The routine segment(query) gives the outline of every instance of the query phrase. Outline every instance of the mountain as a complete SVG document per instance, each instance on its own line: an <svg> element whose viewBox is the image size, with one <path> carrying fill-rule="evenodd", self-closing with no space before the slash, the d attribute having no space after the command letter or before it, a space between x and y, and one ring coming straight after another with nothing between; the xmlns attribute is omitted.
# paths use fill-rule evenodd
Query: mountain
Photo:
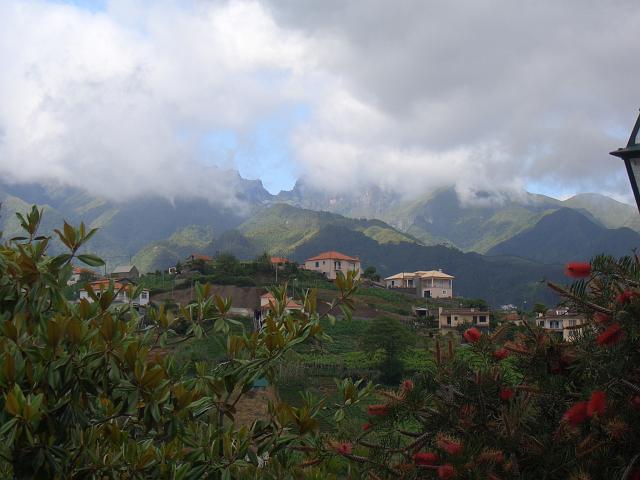
<svg viewBox="0 0 640 480"><path fill-rule="evenodd" d="M592 193L583 193L574 196L562 202L563 206L587 212L601 223L608 228L616 228L627 227L633 230L640 232L640 216L638 213L637 207L622 203L603 195Z"/></svg>
<svg viewBox="0 0 640 480"><path fill-rule="evenodd" d="M588 218L579 211L568 208L561 208L543 217L532 227L491 248L488 252L489 255L508 255L517 256L545 263L561 263L570 260L587 260L598 254L604 253L616 256L629 255L634 248L640 247L640 234L628 228L608 229Z"/></svg>

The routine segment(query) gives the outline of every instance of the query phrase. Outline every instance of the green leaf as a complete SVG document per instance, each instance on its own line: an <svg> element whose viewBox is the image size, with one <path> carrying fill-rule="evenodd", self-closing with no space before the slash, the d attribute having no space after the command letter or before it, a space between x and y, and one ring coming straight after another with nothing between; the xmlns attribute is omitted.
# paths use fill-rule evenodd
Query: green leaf
<svg viewBox="0 0 640 480"><path fill-rule="evenodd" d="M95 267L99 266L103 266L105 263L102 259L94 255L90 254L82 254L77 257L79 260L88 265Z"/></svg>

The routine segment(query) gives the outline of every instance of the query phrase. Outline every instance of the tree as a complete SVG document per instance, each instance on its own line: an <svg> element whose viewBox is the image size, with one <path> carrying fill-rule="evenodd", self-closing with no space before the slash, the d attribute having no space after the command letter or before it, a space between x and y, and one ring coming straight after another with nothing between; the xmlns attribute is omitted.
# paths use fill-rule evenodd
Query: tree
<svg viewBox="0 0 640 480"><path fill-rule="evenodd" d="M404 368L399 356L413 343L409 332L397 319L386 317L378 317L372 321L370 325L365 332L362 342L363 350L372 354L382 350L384 355L384 359L380 365L381 377L382 381L386 383L393 383L398 381L404 372Z"/></svg>
<svg viewBox="0 0 640 480"><path fill-rule="evenodd" d="M378 274L375 266L370 265L366 267L363 273L363 276L368 279L375 281L380 281L380 275Z"/></svg>
<svg viewBox="0 0 640 480"><path fill-rule="evenodd" d="M433 350L433 364L402 384L397 390L383 392L382 403L369 406L370 421L364 433L356 439L358 458L349 460L363 466L370 478L541 479L640 479L639 449L640 438L640 258L636 255L616 260L610 257L598 257L584 267L584 278L567 288L549 283L549 287L559 293L570 308L583 314L586 322L572 341L564 341L553 333L531 325L525 329L505 324L489 335L471 327L465 332L466 344L457 348L452 340L436 341ZM514 340L504 341L511 329L516 332Z"/></svg>
<svg viewBox="0 0 640 480"><path fill-rule="evenodd" d="M546 305L542 303L537 303L534 305L533 312L533 313L538 314L544 314L546 313L548 309Z"/></svg>
<svg viewBox="0 0 640 480"><path fill-rule="evenodd" d="M37 235L42 213L35 206L27 216L18 215L26 235L0 245L0 477L5 478L170 478L175 479L226 478L297 478L305 474L325 479L325 466L316 461L305 465L305 459L338 456L337 450L321 438L318 428L322 402L307 395L299 408L274 401L267 416L241 428L235 421L236 407L258 377L274 378L275 366L293 346L322 334L321 319L316 311L315 291L307 292L303 311L287 312L286 288L274 289L275 305L259 332L229 333L231 300L211 295L208 285L196 285L196 300L173 314L160 307L150 310L143 329L140 317L129 305L118 307L112 303L118 292L112 284L99 295L87 286L89 297L76 304L66 301L61 291L71 273L71 262L74 258L93 267L103 263L98 257L77 253L96 232L64 223L64 229L54 231L68 252L55 256L46 255L50 238ZM166 352L193 338L216 336L227 345L227 361L211 368L202 363L193 366L194 373L181 377ZM336 418L341 418L373 388L347 378L339 383L340 401L334 405ZM341 292L334 304L347 310L352 307L351 296L358 286L353 274L341 280ZM172 328L179 323L186 325L184 335L177 335Z"/></svg>
<svg viewBox="0 0 640 480"><path fill-rule="evenodd" d="M240 268L240 263L236 257L232 253L228 252L221 252L216 258L216 270L221 273L225 275L233 275L237 274Z"/></svg>

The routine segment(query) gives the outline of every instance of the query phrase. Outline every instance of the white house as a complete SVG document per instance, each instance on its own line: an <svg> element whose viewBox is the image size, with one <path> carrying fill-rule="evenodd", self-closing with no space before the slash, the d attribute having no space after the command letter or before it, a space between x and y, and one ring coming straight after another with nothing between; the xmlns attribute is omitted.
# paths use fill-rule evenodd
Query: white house
<svg viewBox="0 0 640 480"><path fill-rule="evenodd" d="M355 271L358 279L362 273L360 258L356 257L352 257L335 251L328 251L307 259L304 265L304 269L317 271L325 275L328 279L335 280L337 272L341 271L346 276L349 271Z"/></svg>
<svg viewBox="0 0 640 480"><path fill-rule="evenodd" d="M99 299L103 292L109 288L109 284L113 281L114 289L117 293L113 303L116 304L123 304L132 303L138 306L144 306L149 304L150 300L149 289L143 288L138 296L132 300L129 298L130 292L136 288L134 283L126 280L116 281L108 279L103 279L88 283L89 284ZM82 288L79 292L79 299L85 299L91 303L93 301L86 289Z"/></svg>
<svg viewBox="0 0 640 480"><path fill-rule="evenodd" d="M402 272L385 278L386 287L391 289L396 288L415 288L417 295L424 298L453 298L453 288L452 284L455 277L445 273L440 270L432 270L430 271Z"/></svg>

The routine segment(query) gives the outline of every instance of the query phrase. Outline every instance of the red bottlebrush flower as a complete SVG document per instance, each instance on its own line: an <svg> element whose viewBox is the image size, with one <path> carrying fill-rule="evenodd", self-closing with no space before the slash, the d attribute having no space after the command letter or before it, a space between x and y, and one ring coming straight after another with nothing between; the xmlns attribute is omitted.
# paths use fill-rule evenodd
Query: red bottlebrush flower
<svg viewBox="0 0 640 480"><path fill-rule="evenodd" d="M493 353L493 357L498 360L502 360L508 357L509 355L509 351L504 348L499 349L494 352Z"/></svg>
<svg viewBox="0 0 640 480"><path fill-rule="evenodd" d="M640 410L640 395L634 395L630 400L631 405L636 409Z"/></svg>
<svg viewBox="0 0 640 480"><path fill-rule="evenodd" d="M339 454L344 455L350 455L352 451L352 444L347 442L342 442L337 445L336 449Z"/></svg>
<svg viewBox="0 0 640 480"><path fill-rule="evenodd" d="M605 413L606 405L606 393L602 391L594 391L591 396L588 402L587 407L587 413L591 418L595 415L601 416Z"/></svg>
<svg viewBox="0 0 640 480"><path fill-rule="evenodd" d="M602 332L598 336L596 340L599 346L607 346L612 345L619 342L623 337L624 333L618 323L614 323Z"/></svg>
<svg viewBox="0 0 640 480"><path fill-rule="evenodd" d="M587 402L579 402L574 405L566 411L562 418L563 421L573 426L577 426L581 424L587 417Z"/></svg>
<svg viewBox="0 0 640 480"><path fill-rule="evenodd" d="M463 334L464 339L468 342L471 343L475 343L479 340L481 336L481 333L477 328L474 327L467 329Z"/></svg>
<svg viewBox="0 0 640 480"><path fill-rule="evenodd" d="M616 296L616 302L619 304L625 304L629 302L632 299L637 296L637 293L631 290L626 290Z"/></svg>
<svg viewBox="0 0 640 480"><path fill-rule="evenodd" d="M438 442L438 446L451 455L456 455L462 452L463 446L457 442L443 439Z"/></svg>
<svg viewBox="0 0 640 480"><path fill-rule="evenodd" d="M370 423L366 423L361 426L362 430L366 432L367 431L371 429L372 425Z"/></svg>
<svg viewBox="0 0 640 480"><path fill-rule="evenodd" d="M401 389L405 391L406 392L412 391L414 387L412 380L408 379L406 380L404 380L401 385Z"/></svg>
<svg viewBox="0 0 640 480"><path fill-rule="evenodd" d="M584 262L570 262L565 265L565 275L572 278L585 278L591 275L591 267L590 263Z"/></svg>
<svg viewBox="0 0 640 480"><path fill-rule="evenodd" d="M376 404L374 405L369 405L367 409L368 410L368 414L374 416L383 416L387 414L388 412L388 406L383 404Z"/></svg>
<svg viewBox="0 0 640 480"><path fill-rule="evenodd" d="M599 324L607 323L611 320L611 316L603 313L596 313L594 317L595 322Z"/></svg>
<svg viewBox="0 0 640 480"><path fill-rule="evenodd" d="M439 466L437 470L437 474L439 479L450 479L454 477L455 475L455 471L454 467L450 464L445 464L440 466Z"/></svg>
<svg viewBox="0 0 640 480"><path fill-rule="evenodd" d="M503 401L508 401L512 399L515 394L515 393L512 389L508 388L502 388L499 393L500 399Z"/></svg>
<svg viewBox="0 0 640 480"><path fill-rule="evenodd" d="M414 461L416 465L425 465L430 466L435 465L439 460L437 453L425 452L414 453Z"/></svg>
<svg viewBox="0 0 640 480"><path fill-rule="evenodd" d="M629 480L640 480L640 469L634 469L627 478Z"/></svg>

